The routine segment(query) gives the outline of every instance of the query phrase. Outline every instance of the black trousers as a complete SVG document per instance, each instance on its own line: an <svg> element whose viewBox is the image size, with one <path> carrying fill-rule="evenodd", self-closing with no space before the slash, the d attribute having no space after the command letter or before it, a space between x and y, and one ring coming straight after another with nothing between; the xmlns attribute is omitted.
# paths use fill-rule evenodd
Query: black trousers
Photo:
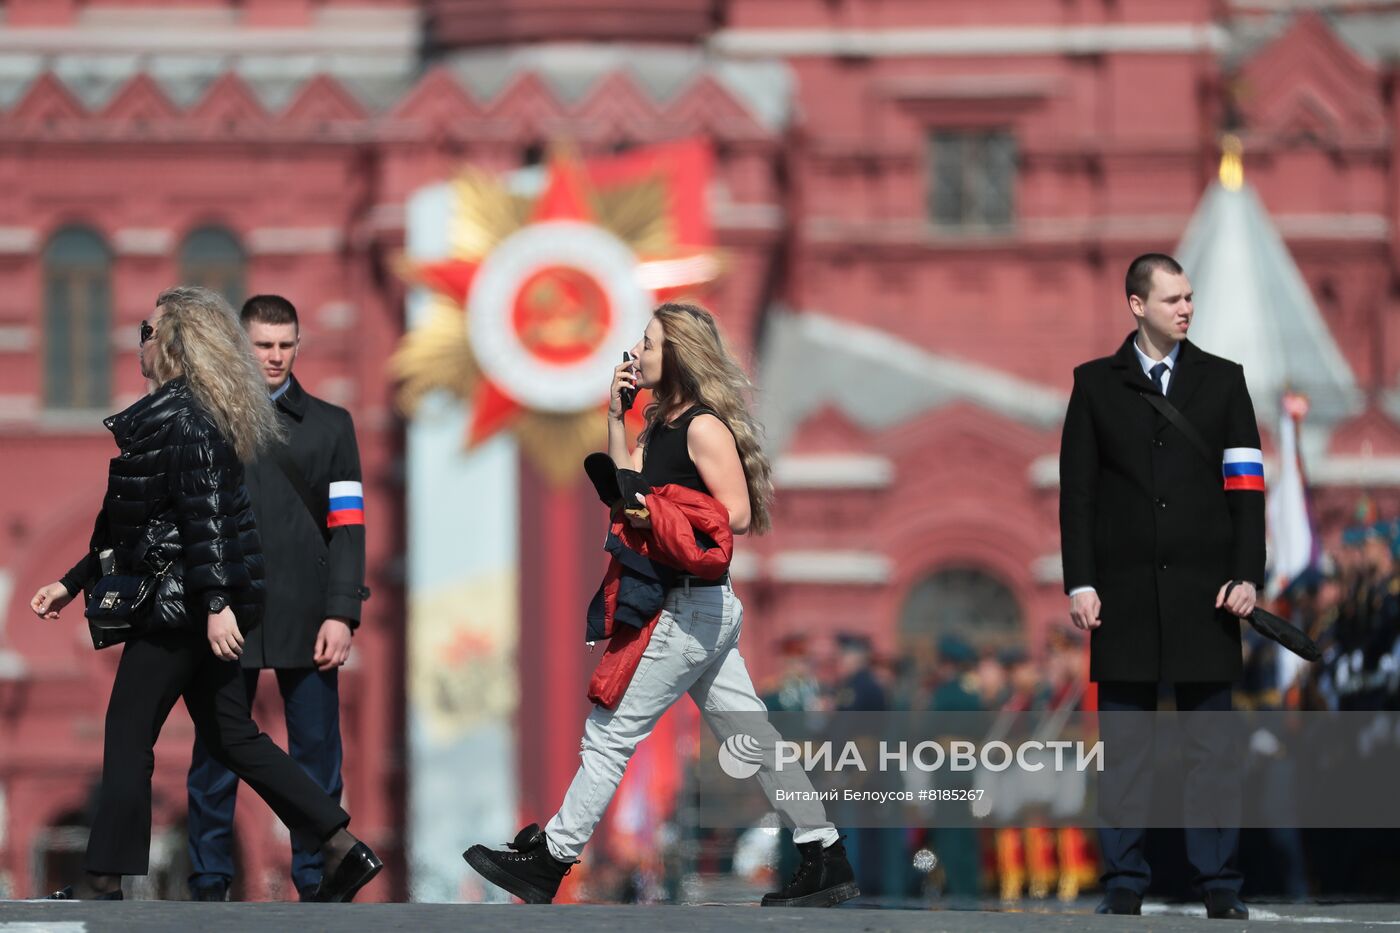
<svg viewBox="0 0 1400 933"><path fill-rule="evenodd" d="M289 754L331 798L339 802L343 787L341 773L342 761L337 668L326 671L307 669L275 669L285 713ZM188 779L188 838L191 863L190 890L231 883L235 873L233 835L238 777L210 757L201 740L195 739ZM325 859L320 850L292 846L292 881L299 891L321 883ZM255 698L261 670L244 668L243 677L250 706Z"/></svg>
<svg viewBox="0 0 1400 933"><path fill-rule="evenodd" d="M86 869L94 874L139 875L147 873L151 828L151 779L154 768L154 744L176 700L182 696L198 735L212 758L226 766L263 798L299 844L314 850L349 821L349 817L309 776L252 721L240 663L215 659L202 631L152 634L128 642L123 649L107 711L102 782L86 855Z"/></svg>
<svg viewBox="0 0 1400 933"><path fill-rule="evenodd" d="M1147 891L1152 876L1144 853L1145 823L1132 822L1132 814L1145 818L1151 809L1155 740L1149 716L1100 716L1100 736L1105 746L1105 770L1100 781L1100 808L1105 824L1098 832L1105 871L1101 878L1104 888L1123 887L1142 895ZM1205 809L1224 816L1218 827L1230 827L1228 814L1239 814L1239 772L1232 764L1239 753L1216 719L1211 728L1191 729L1188 719L1182 731L1186 771L1182 788L1186 809L1198 816ZM1195 882L1200 888L1239 891L1243 880L1236 864L1240 831L1236 828L1185 828L1186 855L1196 873ZM1157 683L1099 682L1098 703L1099 713L1150 713L1156 711L1159 687ZM1176 706L1179 712L1225 712L1233 708L1230 683L1175 683Z"/></svg>

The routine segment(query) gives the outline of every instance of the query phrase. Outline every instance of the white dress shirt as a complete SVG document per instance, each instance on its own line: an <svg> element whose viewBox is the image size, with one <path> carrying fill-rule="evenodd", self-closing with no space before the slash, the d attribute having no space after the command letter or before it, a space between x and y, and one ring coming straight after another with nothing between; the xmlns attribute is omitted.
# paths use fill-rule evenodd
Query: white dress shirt
<svg viewBox="0 0 1400 933"><path fill-rule="evenodd" d="M1167 368L1162 377L1162 390L1164 395L1168 390L1175 363L1179 353L1180 343L1174 345L1170 353L1161 361L1152 360L1139 346L1136 339L1133 340L1133 347L1145 375L1151 380L1151 370L1159 362L1165 363Z"/></svg>

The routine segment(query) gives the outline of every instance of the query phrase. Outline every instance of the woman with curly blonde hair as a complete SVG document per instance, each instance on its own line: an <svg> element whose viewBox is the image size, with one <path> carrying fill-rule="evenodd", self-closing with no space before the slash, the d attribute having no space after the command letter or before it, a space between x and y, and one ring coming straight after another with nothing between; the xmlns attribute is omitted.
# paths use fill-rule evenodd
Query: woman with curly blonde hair
<svg viewBox="0 0 1400 933"><path fill-rule="evenodd" d="M758 779L797 844L802 861L790 883L761 899L764 906L829 907L859 895L843 844L820 803L790 804L815 797L804 771L789 769L779 776L768 764L779 736L766 719L766 707L755 691L738 646L744 611L726 573L714 581L677 572L669 583L662 608L642 659L615 708L595 706L585 723L580 766L559 810L542 832L534 823L522 830L508 852L473 845L464 856L488 880L530 903L550 903L607 808L633 752L671 705L688 693L718 738L744 733L762 749ZM617 468L637 470L652 489L676 484L712 497L726 510L733 534L763 533L770 529L771 467L761 448L761 429L748 408L752 385L726 346L713 316L698 304L666 303L657 308L630 360L615 368L609 412L609 453ZM649 387L653 396L636 450L628 449L622 394ZM649 518L629 518L635 528L649 528Z"/></svg>
<svg viewBox="0 0 1400 933"><path fill-rule="evenodd" d="M228 441L240 461L247 463L272 444L286 440L245 330L229 305L216 293L199 287L177 287L166 290L157 299L156 316L151 323L153 339L142 345L142 372L156 388L182 376L199 406L212 418L219 433Z"/></svg>
<svg viewBox="0 0 1400 933"><path fill-rule="evenodd" d="M30 606L40 618L54 619L80 588L90 594L100 577L113 572L153 580L154 594L136 619L118 665L106 717L102 779L85 861L86 876L49 898L121 900L121 876L146 874L150 844L153 747L172 706L181 697L209 754L253 787L307 849L322 849L328 862L317 900L347 901L383 867L377 857L346 830L350 817L251 720L239 659L246 632L261 621L264 573L261 547L243 477L243 463L284 438L244 331L227 302L206 288L176 287L160 294L151 319L140 324L140 364L151 393L105 422L121 451L110 463L107 491L86 555L61 580L39 589Z"/></svg>

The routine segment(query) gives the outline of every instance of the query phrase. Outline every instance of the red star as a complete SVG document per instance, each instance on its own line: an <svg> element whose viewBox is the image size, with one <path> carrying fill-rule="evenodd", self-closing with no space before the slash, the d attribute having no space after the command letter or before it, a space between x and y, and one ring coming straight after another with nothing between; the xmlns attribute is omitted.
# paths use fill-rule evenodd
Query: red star
<svg viewBox="0 0 1400 933"><path fill-rule="evenodd" d="M582 164L566 153L558 153L551 160L545 189L534 204L530 223L565 220L592 223L595 217L587 192L588 183ZM525 409L500 386L483 377L471 401L472 420L468 430L468 446L475 446L510 426ZM413 271L418 282L449 298L460 307L465 308L479 261L459 259L447 259L441 261L416 265ZM627 417L634 430L641 427L644 399L639 398Z"/></svg>

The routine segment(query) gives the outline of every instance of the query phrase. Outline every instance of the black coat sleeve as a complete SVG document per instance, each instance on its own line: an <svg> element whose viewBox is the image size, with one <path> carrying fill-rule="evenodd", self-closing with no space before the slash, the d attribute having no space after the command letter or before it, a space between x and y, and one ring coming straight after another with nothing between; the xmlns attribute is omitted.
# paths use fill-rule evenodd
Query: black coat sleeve
<svg viewBox="0 0 1400 933"><path fill-rule="evenodd" d="M364 588L366 537L361 469L353 422L348 412L337 412L341 416L336 427L336 436L331 465L328 561L327 616L346 620L352 629L359 627L361 604L367 593Z"/></svg>
<svg viewBox="0 0 1400 933"><path fill-rule="evenodd" d="M1098 470L1098 447L1082 371L1077 369L1063 428L1060 453L1060 523L1064 586L1066 594L1077 587L1091 587L1096 585L1093 531L1095 523L1096 493Z"/></svg>
<svg viewBox="0 0 1400 933"><path fill-rule="evenodd" d="M1233 530L1231 573L1234 580L1253 582L1257 586L1263 586L1265 570L1265 495L1262 489L1226 489L1226 498L1231 517ZM1227 448L1260 449L1260 439L1254 408L1248 390L1242 367L1236 365L1227 414Z"/></svg>
<svg viewBox="0 0 1400 933"><path fill-rule="evenodd" d="M232 449L212 428L208 431L186 429L175 433L170 450L170 490L182 551L185 591L191 597L206 597L249 587L253 583L244 561L238 524L238 493L243 484L243 469Z"/></svg>
<svg viewBox="0 0 1400 933"><path fill-rule="evenodd" d="M75 596L80 589L90 589L101 574L98 551L110 545L106 517L105 507L97 514L88 550L59 581L65 588L70 596Z"/></svg>

